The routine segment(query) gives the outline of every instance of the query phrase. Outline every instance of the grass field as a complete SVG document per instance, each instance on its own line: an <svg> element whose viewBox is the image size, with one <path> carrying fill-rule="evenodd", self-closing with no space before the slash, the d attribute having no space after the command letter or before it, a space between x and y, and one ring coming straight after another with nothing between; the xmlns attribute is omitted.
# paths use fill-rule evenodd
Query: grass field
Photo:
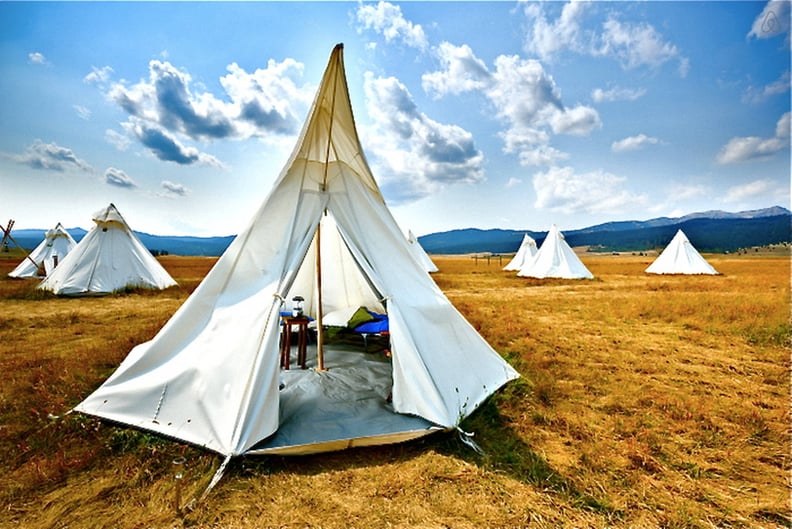
<svg viewBox="0 0 792 529"><path fill-rule="evenodd" d="M134 345L152 337L201 280L215 260L204 258L165 257L160 260L181 286L155 293L136 291L101 298L61 299L36 292L32 281L9 280L6 275L19 260L0 257L0 528L269 528L480 528L765 528L790 527L790 256L706 256L723 275L715 277L654 277L643 274L652 257L584 254L582 259L597 279L576 281L522 279L500 270L499 263L460 257L435 257L441 272L432 276L462 314L524 376L494 396L462 424L486 453L479 456L451 434L435 434L417 442L303 457L250 457L233 461L221 482L204 501L176 510L204 490L221 457L148 434L67 412L107 377Z"/></svg>

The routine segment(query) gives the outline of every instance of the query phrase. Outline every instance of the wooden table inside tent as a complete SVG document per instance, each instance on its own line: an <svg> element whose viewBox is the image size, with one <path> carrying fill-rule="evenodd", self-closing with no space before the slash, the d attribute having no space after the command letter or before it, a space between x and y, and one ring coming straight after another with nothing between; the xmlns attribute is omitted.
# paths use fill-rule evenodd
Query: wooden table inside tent
<svg viewBox="0 0 792 529"><path fill-rule="evenodd" d="M290 369L290 360L292 333L293 326L297 326L298 339L297 352L297 361L302 369L306 368L307 345L308 337L308 325L311 320L303 316L298 317L288 316L281 316L282 325L281 342L281 367L287 370Z"/></svg>

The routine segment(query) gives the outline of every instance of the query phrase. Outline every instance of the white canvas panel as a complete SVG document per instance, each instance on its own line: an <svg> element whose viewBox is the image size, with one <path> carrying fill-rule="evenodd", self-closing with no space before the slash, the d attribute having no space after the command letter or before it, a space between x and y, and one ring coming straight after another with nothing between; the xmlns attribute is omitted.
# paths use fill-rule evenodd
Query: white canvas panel
<svg viewBox="0 0 792 529"><path fill-rule="evenodd" d="M655 274L694 274L717 275L718 273L699 253L691 243L681 229L680 229L657 258L644 272Z"/></svg>

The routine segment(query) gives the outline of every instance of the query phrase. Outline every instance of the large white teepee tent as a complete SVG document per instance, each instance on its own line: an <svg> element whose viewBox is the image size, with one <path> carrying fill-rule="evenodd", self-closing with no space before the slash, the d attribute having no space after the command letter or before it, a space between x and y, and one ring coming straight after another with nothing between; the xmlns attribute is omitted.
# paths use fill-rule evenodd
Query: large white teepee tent
<svg viewBox="0 0 792 529"><path fill-rule="evenodd" d="M670 242L657 258L645 271L646 273L659 274L700 274L717 275L718 273L699 253L690 242L680 228Z"/></svg>
<svg viewBox="0 0 792 529"><path fill-rule="evenodd" d="M18 278L37 278L50 275L59 263L77 244L59 222L54 228L47 231L43 240L13 271L9 273L9 277Z"/></svg>
<svg viewBox="0 0 792 529"><path fill-rule="evenodd" d="M341 44L333 52L296 147L263 205L184 304L151 341L135 347L112 376L75 410L156 432L210 449L227 457L258 453L306 453L407 440L441 429L453 429L504 383L519 376L454 308L427 273L415 262L405 238L389 211L371 173L357 136L344 70ZM386 389L375 400L358 398L352 393L373 382L368 374L357 384L326 386L345 371L331 361L332 346L323 344L322 319L338 306L379 304L388 314L391 357L353 352L362 367L366 357L376 356L384 361ZM317 320L317 361L327 352L326 369L282 370L279 365L280 314L294 294L306 298L306 312ZM371 403L364 413L340 413L352 401Z"/></svg>
<svg viewBox="0 0 792 529"><path fill-rule="evenodd" d="M57 267L37 288L61 295L81 295L110 293L128 287L140 287L158 289L163 289L176 284L174 280L140 241L132 231L114 205L112 204L93 214L94 226Z"/></svg>
<svg viewBox="0 0 792 529"><path fill-rule="evenodd" d="M541 246L533 259L527 260L517 275L523 277L546 278L560 278L571 279L594 278L591 273L577 256L567 243L555 224L553 224Z"/></svg>
<svg viewBox="0 0 792 529"><path fill-rule="evenodd" d="M532 259L536 254L538 250L535 240L526 233L517 252L513 258L503 269L505 271L518 271L522 269L524 265Z"/></svg>
<svg viewBox="0 0 792 529"><path fill-rule="evenodd" d="M408 230L408 242L413 255L420 265L429 273L433 273L438 271L437 267L422 247L417 239L411 230Z"/></svg>

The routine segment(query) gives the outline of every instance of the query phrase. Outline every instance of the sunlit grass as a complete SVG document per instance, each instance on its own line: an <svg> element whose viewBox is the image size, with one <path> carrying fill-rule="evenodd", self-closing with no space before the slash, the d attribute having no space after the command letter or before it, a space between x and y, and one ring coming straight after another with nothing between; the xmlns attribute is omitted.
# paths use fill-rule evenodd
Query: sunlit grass
<svg viewBox="0 0 792 529"><path fill-rule="evenodd" d="M5 279L17 261L0 258L0 459L5 463L0 478L0 526L5 527L459 527L690 527L790 527L788 476L790 471L789 410L790 266L789 257L706 256L723 275L712 277L655 277L642 273L652 258L641 256L583 256L583 261L597 278L577 281L524 279L500 270L504 263L460 257L434 258L442 271L432 276L462 314L524 376L492 397L463 424L486 454L478 455L451 434L438 434L413 443L294 458L241 458L231 464L223 481L205 501L176 512L173 459L186 456L183 503L201 493L219 464L219 456L143 432L67 412L107 377L135 345L151 338L196 286L216 260L165 256L161 261L181 286L161 292L133 291L97 298L69 299L35 293L35 282Z"/></svg>

